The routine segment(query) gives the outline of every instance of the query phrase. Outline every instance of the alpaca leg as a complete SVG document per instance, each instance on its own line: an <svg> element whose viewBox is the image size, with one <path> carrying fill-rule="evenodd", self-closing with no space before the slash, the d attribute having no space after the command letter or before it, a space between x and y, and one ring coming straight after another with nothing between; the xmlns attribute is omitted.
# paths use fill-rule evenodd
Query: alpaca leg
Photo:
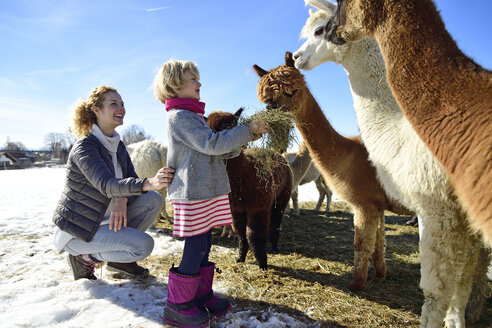
<svg viewBox="0 0 492 328"><path fill-rule="evenodd" d="M268 213L248 214L248 220L247 231L246 235L249 246L253 251L255 257L260 268L260 269L265 270L267 269L267 257L266 248L269 225L270 211Z"/></svg>
<svg viewBox="0 0 492 328"><path fill-rule="evenodd" d="M373 279L376 280L384 280L386 277L385 251L386 250L385 237L385 228L384 213L380 219L380 222L376 234L376 241L375 248L374 252L372 256L372 262L375 272Z"/></svg>
<svg viewBox="0 0 492 328"><path fill-rule="evenodd" d="M239 256L236 261L237 262L245 262L248 250L248 242L246 236L247 235L240 235L239 238Z"/></svg>
<svg viewBox="0 0 492 328"><path fill-rule="evenodd" d="M469 324L473 324L479 319L483 306L483 304L488 295L490 289L487 282L487 273L488 267L492 259L492 252L489 250L482 246L480 249L473 279L473 284L472 289L467 305L465 313L466 322Z"/></svg>
<svg viewBox="0 0 492 328"><path fill-rule="evenodd" d="M244 262L248 251L248 244L246 236L246 229L247 219L245 214L239 213L233 213L233 222L232 226L233 230L239 237L239 256L236 262Z"/></svg>
<svg viewBox="0 0 492 328"><path fill-rule="evenodd" d="M325 197L326 193L325 194L325 189L321 181L322 180L322 176L321 175L315 180L315 184L317 189L319 193L319 196L318 201L314 209L315 211L319 211L319 210L321 207Z"/></svg>
<svg viewBox="0 0 492 328"><path fill-rule="evenodd" d="M326 193L326 207L325 212L328 213L330 209L331 204L332 194L331 190L328 188L325 189Z"/></svg>
<svg viewBox="0 0 492 328"><path fill-rule="evenodd" d="M421 267L421 278L420 285L424 294L424 302L421 315L421 327L431 328L441 327L445 316L454 298L456 306L452 309L455 327L464 327L464 307L460 310L458 306L459 302L466 292L461 291L456 295L456 289L462 279L470 279L463 276L467 260L462 257L471 255L466 251L470 246L467 226L461 223L465 220L455 213L448 213L447 217L434 217L423 215L418 217L424 227L419 244Z"/></svg>
<svg viewBox="0 0 492 328"><path fill-rule="evenodd" d="M299 213L298 196L298 188L296 187L292 192L291 197L293 204L294 213L297 217L298 216L300 212Z"/></svg>
<svg viewBox="0 0 492 328"><path fill-rule="evenodd" d="M276 199L274 203L274 207L272 208L270 221L269 236L271 248L271 251L274 255L279 253L278 247L278 243L284 214L282 210L284 206L283 204L288 203L289 199L288 200L288 193L286 193L287 196L280 196Z"/></svg>
<svg viewBox="0 0 492 328"><path fill-rule="evenodd" d="M354 218L355 235L354 236L354 281L349 286L350 289L355 290L360 290L364 289L367 281L369 257L373 254L375 246L377 229L378 229L381 212L372 212L366 209L355 209Z"/></svg>
<svg viewBox="0 0 492 328"><path fill-rule="evenodd" d="M475 268L471 293L466 307L465 314L466 324L472 324L479 320L482 310L484 301L488 295L490 289L487 282L487 272L491 259L490 255L492 255L490 250L487 250L485 247L481 246L480 251L478 255L477 264Z"/></svg>
<svg viewBox="0 0 492 328"><path fill-rule="evenodd" d="M455 275L461 278L457 281L445 319L446 325L448 328L465 327L465 311L472 287L474 277L476 273L478 251L481 247L475 239L470 236L466 236L468 240L462 242L463 248L460 254L464 261L458 265L456 265L456 270ZM457 271L461 269L461 272Z"/></svg>

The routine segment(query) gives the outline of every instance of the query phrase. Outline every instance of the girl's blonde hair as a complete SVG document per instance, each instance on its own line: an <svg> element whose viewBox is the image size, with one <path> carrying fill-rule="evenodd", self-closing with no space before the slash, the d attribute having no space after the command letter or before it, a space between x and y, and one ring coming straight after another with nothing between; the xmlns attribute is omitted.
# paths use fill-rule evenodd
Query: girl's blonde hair
<svg viewBox="0 0 492 328"><path fill-rule="evenodd" d="M74 109L74 116L72 121L72 125L70 128L70 132L78 138L82 138L91 131L93 124L98 122L96 116L92 110L92 106L98 107L102 107L105 99L105 95L109 92L113 92L117 93L116 89L112 87L103 85L93 89L86 100L82 98L78 102Z"/></svg>
<svg viewBox="0 0 492 328"><path fill-rule="evenodd" d="M199 80L199 74L197 66L194 62L171 59L161 65L154 79L152 86L154 97L164 104L166 99L177 98L177 91L183 87L186 83L184 75L188 70L195 79Z"/></svg>

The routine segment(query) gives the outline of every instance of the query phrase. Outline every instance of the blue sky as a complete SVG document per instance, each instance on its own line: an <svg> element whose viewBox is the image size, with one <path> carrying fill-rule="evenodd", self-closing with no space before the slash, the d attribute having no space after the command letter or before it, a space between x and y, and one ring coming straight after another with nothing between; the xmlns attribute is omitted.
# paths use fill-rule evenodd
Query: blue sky
<svg viewBox="0 0 492 328"><path fill-rule="evenodd" d="M263 107L256 97L257 76L251 68L254 63L268 70L282 64L285 51L296 51L302 43L299 34L308 16L308 10L302 0L252 0L242 1L220 0L142 0L138 1L94 0L0 0L0 148L7 140L21 142L28 148L42 147L45 134L52 132L64 133L68 131L73 106L79 98L86 97L94 87L104 84L116 86L126 104L127 112L122 130L132 124L138 124L157 141L167 143L165 127L166 115L162 105L153 98L149 87L158 66L170 58L196 61L198 65L202 81L201 98L207 103L206 112L216 110L233 111L244 105L248 116ZM436 0L437 5L448 29L463 51L484 67L492 70L492 2L488 0ZM359 134L346 75L342 67L333 63L327 63L305 73L308 85L334 127L341 135L352 136Z"/></svg>

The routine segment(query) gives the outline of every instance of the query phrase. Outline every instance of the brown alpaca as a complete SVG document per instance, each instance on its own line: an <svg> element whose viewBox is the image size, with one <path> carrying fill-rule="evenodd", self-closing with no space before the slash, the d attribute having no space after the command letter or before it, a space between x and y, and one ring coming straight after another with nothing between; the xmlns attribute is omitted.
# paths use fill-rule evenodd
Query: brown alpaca
<svg viewBox="0 0 492 328"><path fill-rule="evenodd" d="M367 279L369 259L372 255L372 261L375 271L375 279L384 279L386 275L386 267L384 257L385 249L384 210L390 208L386 195L376 177L376 171L369 161L367 151L360 141L360 137L346 138L337 133L332 127L306 85L304 77L294 66L291 53L286 53L286 64L273 69L268 72L255 65L254 69L261 78L257 87L258 99L272 107L280 107L287 111L293 112L296 120L296 125L302 136L308 148L312 158L320 170L329 187L341 198L349 202L354 210L354 224L355 228L354 245L354 281L348 286L352 289L360 290L365 287Z"/></svg>
<svg viewBox="0 0 492 328"><path fill-rule="evenodd" d="M227 159L227 170L231 187L231 192L229 196L233 218L233 231L239 235L239 257L236 262L244 262L248 251L248 246L252 249L260 269L267 270L266 243L270 239L272 253L278 253L278 243L284 211L288 204L292 188L292 172L288 163L281 155L272 151L265 155L274 161L275 165L272 165L272 172L265 175L259 175L258 168L262 167L262 156L258 156L255 149L243 150L236 158ZM234 114L218 111L211 112L206 121L214 132L235 127L242 109Z"/></svg>
<svg viewBox="0 0 492 328"><path fill-rule="evenodd" d="M366 37L373 37L377 40L384 58L387 72L387 79L398 104L417 133L448 173L460 200L468 211L470 224L476 231L481 231L486 242L492 246L492 135L492 72L485 69L463 54L447 31L434 3L430 0L339 0L337 13L327 24L327 39L333 43L342 44L346 41L354 41Z"/></svg>

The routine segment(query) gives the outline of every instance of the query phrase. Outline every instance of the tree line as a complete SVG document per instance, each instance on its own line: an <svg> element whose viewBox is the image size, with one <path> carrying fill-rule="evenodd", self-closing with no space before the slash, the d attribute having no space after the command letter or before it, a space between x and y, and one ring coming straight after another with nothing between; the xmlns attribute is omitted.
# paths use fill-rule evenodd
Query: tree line
<svg viewBox="0 0 492 328"><path fill-rule="evenodd" d="M43 142L46 147L50 150L52 158L66 159L68 154L76 140L75 136L70 133L62 133L52 132L45 135ZM147 134L143 128L138 125L132 124L120 134L122 142L127 145L148 139L153 139L153 137ZM11 141L8 136L3 148L4 151L11 151L18 152L28 150L23 143L18 141Z"/></svg>

